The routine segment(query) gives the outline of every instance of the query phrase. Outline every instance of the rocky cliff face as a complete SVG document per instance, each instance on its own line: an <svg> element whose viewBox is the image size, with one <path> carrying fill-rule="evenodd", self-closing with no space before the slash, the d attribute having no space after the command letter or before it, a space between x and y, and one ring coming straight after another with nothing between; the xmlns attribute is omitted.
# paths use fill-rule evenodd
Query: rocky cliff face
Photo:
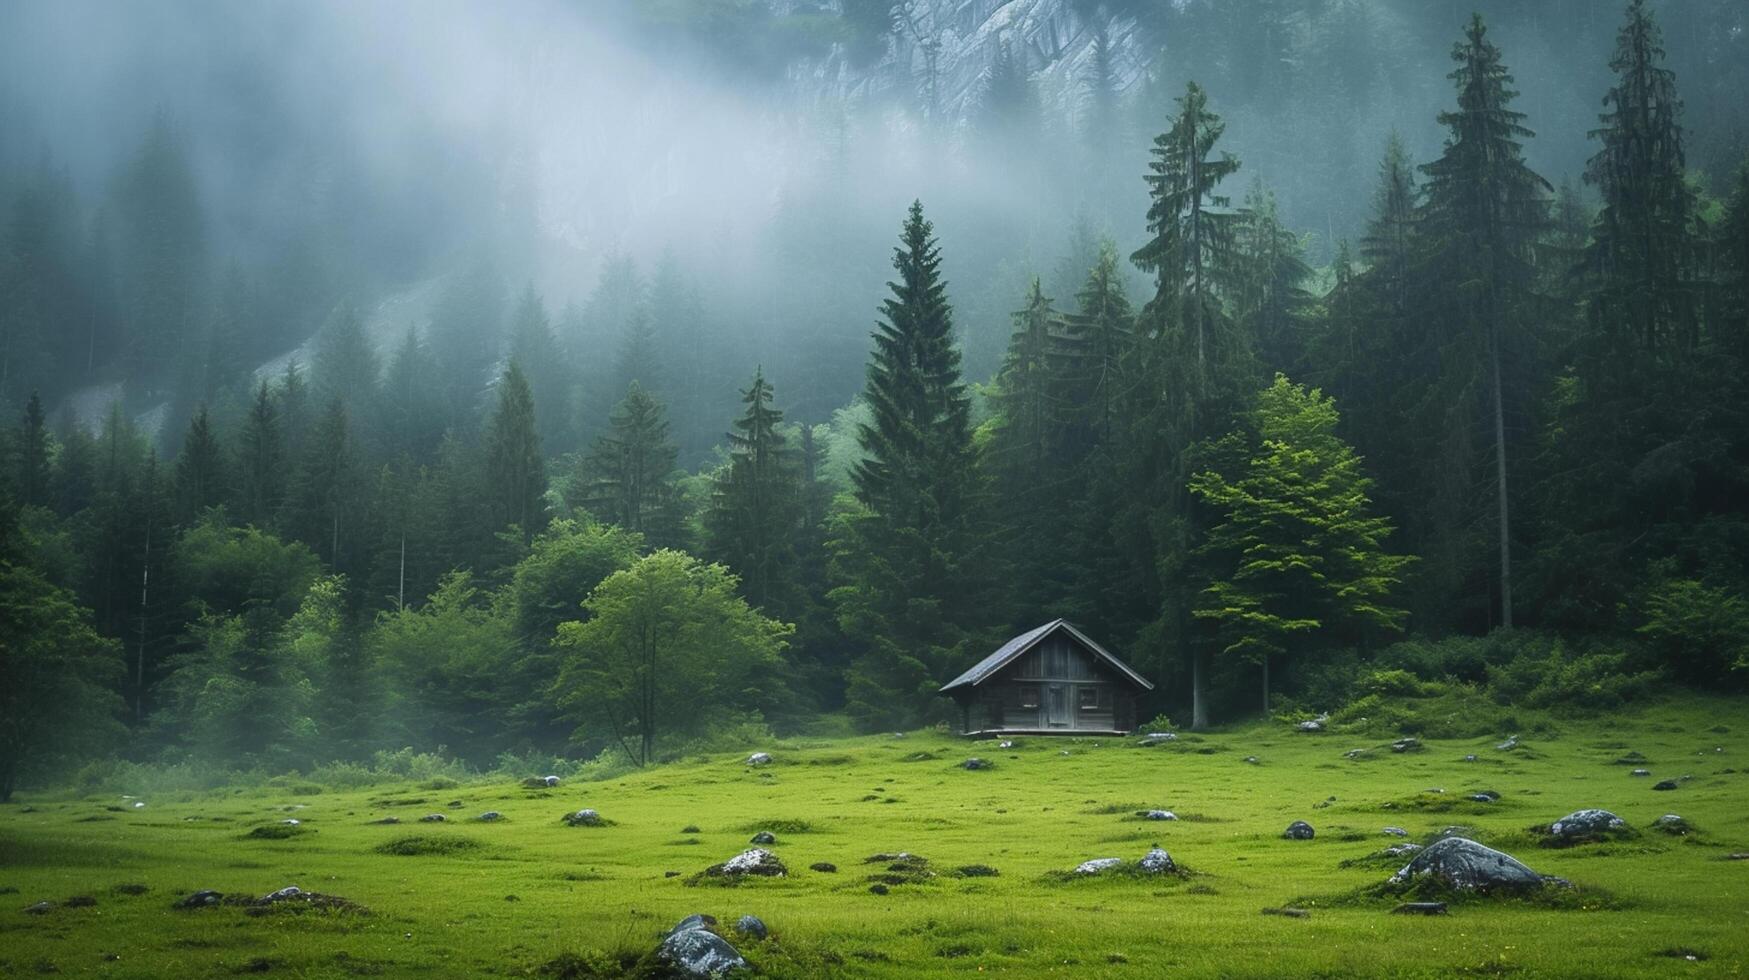
<svg viewBox="0 0 1749 980"><path fill-rule="evenodd" d="M937 118L949 124L963 120L977 105L988 69L1005 43L1024 62L1046 111L1071 120L1080 111L1093 65L1096 35L1102 24L1078 14L1069 0L911 0L900 5L884 56L865 68L852 65L840 52L792 67L791 80L805 93L855 100L888 100L927 112L932 97ZM1104 18L1115 82L1121 93L1139 84L1157 46L1133 17L1121 16Z"/></svg>

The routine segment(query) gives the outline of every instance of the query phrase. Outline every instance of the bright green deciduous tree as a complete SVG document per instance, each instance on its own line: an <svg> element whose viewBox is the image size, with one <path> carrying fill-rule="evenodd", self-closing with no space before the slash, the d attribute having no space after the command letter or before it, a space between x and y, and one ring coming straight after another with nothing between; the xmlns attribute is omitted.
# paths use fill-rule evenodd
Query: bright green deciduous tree
<svg viewBox="0 0 1749 980"><path fill-rule="evenodd" d="M1373 514L1360 458L1336 433L1339 417L1333 400L1277 375L1247 417L1245 428L1222 438L1209 455L1226 463L1193 475L1189 490L1221 515L1198 550L1215 576L1203 591L1195 616L1218 624L1222 656L1245 658L1261 666L1263 708L1268 710L1270 659L1306 647L1351 640L1371 629L1400 630L1407 616L1390 598L1412 558L1388 553L1383 546L1393 527L1388 520Z"/></svg>

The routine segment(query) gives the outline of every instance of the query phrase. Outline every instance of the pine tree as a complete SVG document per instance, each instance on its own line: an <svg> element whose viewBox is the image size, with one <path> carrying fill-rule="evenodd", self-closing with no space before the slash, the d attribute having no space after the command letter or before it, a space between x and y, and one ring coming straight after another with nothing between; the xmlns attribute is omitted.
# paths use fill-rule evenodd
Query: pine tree
<svg viewBox="0 0 1749 980"><path fill-rule="evenodd" d="M278 421L288 460L298 460L301 456L310 420L310 396L309 387L297 360L294 356L288 362L280 380L276 395Z"/></svg>
<svg viewBox="0 0 1749 980"><path fill-rule="evenodd" d="M1722 340L1745 363L1749 363L1749 157L1735 171L1724 215L1717 232L1724 290Z"/></svg>
<svg viewBox="0 0 1749 980"><path fill-rule="evenodd" d="M656 546L673 546L680 534L674 488L676 449L669 439L664 407L634 381L610 418L609 431L599 438L572 481L574 501L602 520L642 534Z"/></svg>
<svg viewBox="0 0 1749 980"><path fill-rule="evenodd" d="M1064 318L1072 359L1070 373L1075 392L1073 399L1094 441L1103 443L1111 438L1122 384L1122 375L1134 344L1134 313L1125 290L1114 242L1102 241L1096 263L1086 274L1085 283L1077 294L1078 311Z"/></svg>
<svg viewBox="0 0 1749 980"><path fill-rule="evenodd" d="M489 263L477 263L450 279L435 309L425 338L437 367L437 389L447 407L446 424L460 431L473 431L481 415L481 397L492 381L488 371L501 350L504 284Z"/></svg>
<svg viewBox="0 0 1749 980"><path fill-rule="evenodd" d="M1038 110L1028 75L1024 50L1017 54L1007 39L997 43L994 59L985 74L978 104L978 125L986 137L1000 142L1025 137L1036 124Z"/></svg>
<svg viewBox="0 0 1749 980"><path fill-rule="evenodd" d="M1263 185L1260 179L1254 179L1235 229L1234 258L1241 272L1232 294L1232 304L1241 329L1251 339L1267 369L1296 370L1304 357L1304 315L1312 297L1304 286L1313 274L1304 259L1304 249L1299 237L1281 225L1274 193Z"/></svg>
<svg viewBox="0 0 1749 980"><path fill-rule="evenodd" d="M1523 125L1524 115L1510 108L1516 93L1498 49L1488 41L1484 21L1477 14L1451 54L1458 66L1451 74L1458 93L1457 108L1438 115L1449 131L1442 157L1420 168L1427 176L1423 220L1431 249L1426 270L1437 291L1442 332L1435 337L1445 352L1442 382L1449 392L1487 391L1498 546L1500 625L1513 626L1510 496L1507 468L1508 359L1517 367L1529 363L1523 314L1535 277L1531 251L1546 227L1548 183L1524 163L1520 141L1535 135ZM1457 402L1463 394L1441 398ZM1444 410L1449 419L1463 415Z"/></svg>
<svg viewBox="0 0 1749 980"><path fill-rule="evenodd" d="M1192 81L1179 99L1170 130L1156 138L1146 180L1150 193L1149 242L1131 256L1138 268L1155 274L1156 293L1141 313L1136 373L1137 402L1127 408L1130 428L1121 457L1126 472L1104 497L1128 511L1114 518L1132 570L1130 589L1143 592L1159 612L1146 629L1164 675L1173 660L1190 666L1193 728L1209 724L1205 645L1197 641L1188 598L1162 584L1182 575L1199 530L1199 517L1187 492L1187 450L1201 440L1225 432L1257 383L1251 344L1234 323L1219 297L1239 282L1233 242L1238 215L1217 186L1239 169L1239 161L1229 153L1214 154L1225 124L1207 108L1206 93Z"/></svg>
<svg viewBox="0 0 1749 980"><path fill-rule="evenodd" d="M17 458L15 478L18 503L25 506L48 506L51 501L51 475L50 442L40 396L33 391L26 405L19 427L15 448Z"/></svg>
<svg viewBox="0 0 1749 980"><path fill-rule="evenodd" d="M1388 138L1384 156L1380 164L1378 184L1373 196L1373 213L1361 242L1361 253L1369 265L1369 275L1379 291L1399 312L1407 307L1411 285L1410 272L1413 259L1417 216L1417 189L1414 177L1414 165L1397 132L1393 130Z"/></svg>
<svg viewBox="0 0 1749 980"><path fill-rule="evenodd" d="M415 460L427 462L433 459L444 432L446 410L440 389L437 366L415 326L410 325L389 361L382 390L383 417L386 443L410 454Z"/></svg>
<svg viewBox="0 0 1749 980"><path fill-rule="evenodd" d="M490 421L486 439L486 489L491 500L494 519L499 528L513 526L520 529L525 543L544 528L546 479L540 439L537 429L534 395L517 362L512 360L500 380L498 406Z"/></svg>
<svg viewBox="0 0 1749 980"><path fill-rule="evenodd" d="M558 452L568 442L569 368L563 353L560 349L541 298L530 283L525 289L512 314L510 323L509 356L524 372L534 396L536 426L542 443L551 452Z"/></svg>
<svg viewBox="0 0 1749 980"><path fill-rule="evenodd" d="M760 368L741 397L746 409L733 423L729 434L729 463L719 471L704 521L711 558L726 565L740 576L742 593L753 606L781 619L795 608L795 540L800 529L801 503L798 474L784 437L778 430L784 414L772 405L773 391Z"/></svg>
<svg viewBox="0 0 1749 980"><path fill-rule="evenodd" d="M286 475L283 469L284 449L278 410L268 382L264 379L260 382L238 439L237 468L237 517L244 525L265 528L270 526L277 512Z"/></svg>
<svg viewBox="0 0 1749 980"><path fill-rule="evenodd" d="M377 387L381 378L377 353L365 333L362 322L352 304L344 304L335 310L316 337L312 368L314 393L320 403L325 404L338 400L346 404L355 418L375 415Z"/></svg>
<svg viewBox="0 0 1749 980"><path fill-rule="evenodd" d="M1690 248L1688 231L1695 203L1686 180L1679 102L1673 72L1661 65L1664 54L1660 29L1644 0L1630 0L1610 65L1617 79L1604 98L1603 126L1590 134L1603 145L1587 166L1584 179L1601 190L1602 203L1586 265L1601 278L1593 327L1604 332L1602 360L1629 368L1644 356L1675 348L1690 349L1698 342L1698 328L1687 270Z"/></svg>
<svg viewBox="0 0 1749 980"><path fill-rule="evenodd" d="M310 433L282 505L281 525L288 536L306 543L335 571L351 571L355 562L353 533L357 528L359 512L358 460L345 403L335 398Z"/></svg>
<svg viewBox="0 0 1749 980"><path fill-rule="evenodd" d="M834 588L831 594L843 630L868 646L850 674L849 711L866 727L914 723L949 672L967 665L980 637L976 628L985 614L975 521L980 496L970 426L970 402L960 375L960 353L953 345L951 313L941 275L941 255L919 201L911 206L893 261L899 275L882 307L884 318L876 328L864 394L871 418L857 430L863 455L850 472L858 510L841 518L834 542Z"/></svg>
<svg viewBox="0 0 1749 980"><path fill-rule="evenodd" d="M176 516L183 525L189 524L208 508L220 505L227 498L229 489L228 466L211 423L207 408L203 403L197 409L191 421L176 462L175 472Z"/></svg>

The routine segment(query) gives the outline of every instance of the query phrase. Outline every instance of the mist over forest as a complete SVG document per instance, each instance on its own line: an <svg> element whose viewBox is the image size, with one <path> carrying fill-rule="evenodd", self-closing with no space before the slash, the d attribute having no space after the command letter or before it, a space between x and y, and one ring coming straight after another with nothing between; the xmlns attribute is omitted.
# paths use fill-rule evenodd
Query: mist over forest
<svg viewBox="0 0 1749 980"><path fill-rule="evenodd" d="M0 419L4 420L5 755L0 794L92 764L276 771L418 751L489 768L507 755L644 766L719 738L829 724L880 731L955 718L935 689L1019 631L1065 616L1157 682L1142 712L1195 723L1348 704L1376 669L1466 680L1499 703L1626 703L1669 685L1737 687L1749 668L1749 390L1749 7L1738 0L532 0L526 3L15 0L0 8Z"/></svg>

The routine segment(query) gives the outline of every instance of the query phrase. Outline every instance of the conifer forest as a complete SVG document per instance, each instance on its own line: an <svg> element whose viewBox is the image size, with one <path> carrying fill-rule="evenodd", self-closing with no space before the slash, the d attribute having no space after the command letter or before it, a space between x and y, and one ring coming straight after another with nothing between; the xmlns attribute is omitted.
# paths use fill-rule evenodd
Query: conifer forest
<svg viewBox="0 0 1749 980"><path fill-rule="evenodd" d="M467 787L539 777L697 786L686 765L762 750L837 745L847 774L893 744L946 758L974 715L940 689L1028 630L1061 619L1147 682L1104 728L1249 756L1244 738L1487 739L1447 753L1488 762L1502 738L1543 738L1553 768L1581 745L1686 731L1709 751L1749 718L1749 4L1736 0L396 0L15 0L0 6L0 804L0 887L43 856L18 807L312 787L332 793L404 779ZM757 953L723 926L758 973L861 976L1045 969L989 938L864 958L800 918ZM1057 959L1098 975L1278 975L1244 960L1158 961L1094 943ZM558 977L696 975L668 940L654 962L602 948L514 964ZM1063 790L1063 812L1149 794L1114 764ZM1279 975L1409 975L1410 963L1303 962ZM1741 797L1709 818L1719 848L1749 837ZM41 961L76 974L103 966L44 948ZM158 961L142 976L218 967L197 958ZM27 973L39 955L0 953L0 976ZM1334 742L1295 767L1349 765ZM872 768L854 791L901 796ZM268 966L327 977L331 959ZM972 745L1012 771L1008 742ZM1714 967L1749 956L1715 937ZM1027 747L1072 753L1026 725ZM1715 895L1740 921L1742 885ZM0 924L0 948L36 926ZM1477 966L1429 959L1430 977Z"/></svg>

